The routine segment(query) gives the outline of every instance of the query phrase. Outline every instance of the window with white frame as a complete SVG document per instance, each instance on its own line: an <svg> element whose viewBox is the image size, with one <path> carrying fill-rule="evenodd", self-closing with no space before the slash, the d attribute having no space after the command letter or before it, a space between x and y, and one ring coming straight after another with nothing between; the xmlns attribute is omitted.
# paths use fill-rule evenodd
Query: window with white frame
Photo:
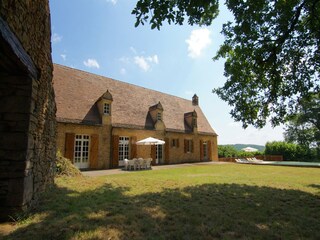
<svg viewBox="0 0 320 240"><path fill-rule="evenodd" d="M103 107L103 111L104 115L110 115L111 111L111 107L109 103L104 103Z"/></svg>
<svg viewBox="0 0 320 240"><path fill-rule="evenodd" d="M90 139L89 135L76 135L75 138L74 158L74 162L75 164L80 163L88 163L89 159L89 145Z"/></svg>
<svg viewBox="0 0 320 240"><path fill-rule="evenodd" d="M119 161L123 161L125 159L129 159L129 137L122 136L120 137L119 138Z"/></svg>

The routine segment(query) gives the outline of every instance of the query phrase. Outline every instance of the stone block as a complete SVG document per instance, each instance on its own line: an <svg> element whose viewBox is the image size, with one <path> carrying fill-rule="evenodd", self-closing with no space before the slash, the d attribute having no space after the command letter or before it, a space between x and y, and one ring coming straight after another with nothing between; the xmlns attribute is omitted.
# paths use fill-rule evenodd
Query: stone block
<svg viewBox="0 0 320 240"><path fill-rule="evenodd" d="M28 136L26 133L12 132L5 132L0 135L0 143L1 149L6 150L25 150L28 146Z"/></svg>
<svg viewBox="0 0 320 240"><path fill-rule="evenodd" d="M26 150L21 151L11 150L1 150L0 148L0 158L1 160L16 161L24 161L28 158L26 158L27 154L26 155Z"/></svg>
<svg viewBox="0 0 320 240"><path fill-rule="evenodd" d="M14 96L9 96L3 99L2 100L0 106L1 106L0 111L0 112L5 113L11 112L20 113L30 113L30 97L13 95Z"/></svg>

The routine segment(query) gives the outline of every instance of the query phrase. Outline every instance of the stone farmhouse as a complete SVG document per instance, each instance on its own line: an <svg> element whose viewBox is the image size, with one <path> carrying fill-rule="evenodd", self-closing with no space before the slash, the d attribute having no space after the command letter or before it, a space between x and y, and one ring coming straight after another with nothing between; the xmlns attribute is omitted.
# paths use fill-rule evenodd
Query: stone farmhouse
<svg viewBox="0 0 320 240"><path fill-rule="evenodd" d="M59 65L54 64L53 80L57 107L57 148L64 156L68 158L80 169L101 169L116 168L123 165L123 160L139 157L153 159L152 165L218 160L217 141L217 135L210 125L200 107L197 95L193 96L191 101L167 94L104 77ZM164 140L165 145L141 146L135 142L148 137L152 137Z"/></svg>

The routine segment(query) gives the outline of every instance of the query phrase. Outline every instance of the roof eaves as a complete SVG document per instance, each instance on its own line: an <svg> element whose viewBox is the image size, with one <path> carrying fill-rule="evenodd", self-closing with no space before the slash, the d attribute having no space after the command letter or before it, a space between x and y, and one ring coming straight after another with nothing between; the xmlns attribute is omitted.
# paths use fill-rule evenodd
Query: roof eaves
<svg viewBox="0 0 320 240"><path fill-rule="evenodd" d="M97 126L101 126L101 123L99 123L92 121L83 120L77 119L73 119L61 118L57 117L56 119L58 123L70 123L75 124L88 125Z"/></svg>

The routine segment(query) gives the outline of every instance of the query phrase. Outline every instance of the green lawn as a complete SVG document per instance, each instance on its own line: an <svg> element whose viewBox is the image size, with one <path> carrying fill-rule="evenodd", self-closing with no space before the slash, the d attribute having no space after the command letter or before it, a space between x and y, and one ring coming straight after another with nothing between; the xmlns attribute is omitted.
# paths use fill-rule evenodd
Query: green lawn
<svg viewBox="0 0 320 240"><path fill-rule="evenodd" d="M22 219L15 226L16 230L4 239L156 239L320 239L320 168L305 168L227 164L229 165L196 166L173 169L150 171L142 171L96 178L83 177L71 178L57 178L55 187L43 194L37 211Z"/></svg>

